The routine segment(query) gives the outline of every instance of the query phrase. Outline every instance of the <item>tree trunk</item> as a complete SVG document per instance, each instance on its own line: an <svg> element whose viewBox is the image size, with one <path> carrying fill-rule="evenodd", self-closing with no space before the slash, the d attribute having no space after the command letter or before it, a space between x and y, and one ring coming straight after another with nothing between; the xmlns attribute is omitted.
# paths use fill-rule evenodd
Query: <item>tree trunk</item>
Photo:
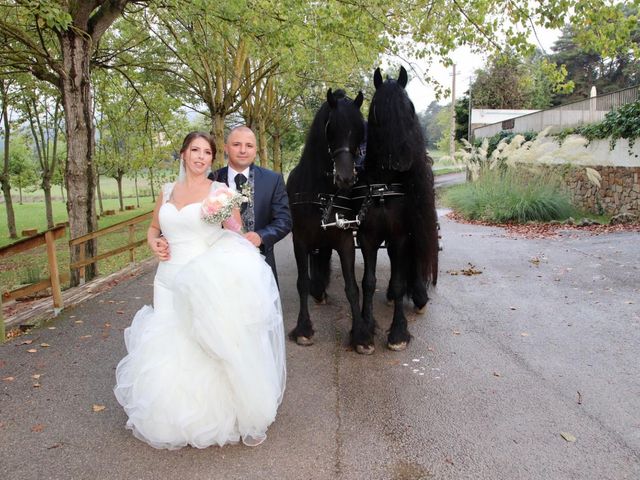
<svg viewBox="0 0 640 480"><path fill-rule="evenodd" d="M10 239L18 239L14 211L10 190L9 159L10 147L9 143L10 139L10 125L8 117L8 111L7 100L4 89L4 83L3 85L3 95L2 112L5 136L4 137L4 164L2 173L0 175L0 182L5 202L7 219L7 223Z"/></svg>
<svg viewBox="0 0 640 480"><path fill-rule="evenodd" d="M219 168L225 165L224 154L224 123L225 119L224 115L216 112L213 117L213 133L215 137L216 153L216 157L214 165L212 168L214 171Z"/></svg>
<svg viewBox="0 0 640 480"><path fill-rule="evenodd" d="M19 186L19 204L22 205L23 205L23 201L22 188L23 187Z"/></svg>
<svg viewBox="0 0 640 480"><path fill-rule="evenodd" d="M268 168L268 161L267 138L266 127L264 117L260 116L257 123L258 124L259 149L258 153L259 157L259 165L262 167Z"/></svg>
<svg viewBox="0 0 640 480"><path fill-rule="evenodd" d="M118 191L118 196L120 208L119 209L120 211L124 211L123 195L122 186L123 173L118 172L117 176L113 178L115 178L117 183Z"/></svg>
<svg viewBox="0 0 640 480"><path fill-rule="evenodd" d="M44 176L42 183L42 187L44 192L47 226L48 230L54 227L53 213L52 209L51 186L51 182L49 176Z"/></svg>
<svg viewBox="0 0 640 480"><path fill-rule="evenodd" d="M98 199L99 208L100 216L104 215L104 210L103 203L100 186L100 176L98 173L96 176L96 187Z"/></svg>
<svg viewBox="0 0 640 480"><path fill-rule="evenodd" d="M273 169L277 172L282 173L282 156L281 139L279 134L273 135Z"/></svg>
<svg viewBox="0 0 640 480"><path fill-rule="evenodd" d="M9 237L12 239L18 239L15 220L15 216L10 190L10 183L4 180L4 178L0 177L1 186L3 193L6 209L7 220L7 224L9 232Z"/></svg>
<svg viewBox="0 0 640 480"><path fill-rule="evenodd" d="M71 28L59 33L65 75L61 75L60 82L64 106L67 144L67 158L65 176L67 194L67 208L70 226L70 238L76 238L97 230L97 221L95 207L95 174L93 165L95 145L92 111L92 95L90 77L91 38L81 31ZM85 242L84 246L73 246L70 251L71 264L80 260L80 248L84 248L86 258L94 257L97 253L97 240ZM97 274L96 263L85 266L85 280L93 279ZM71 286L77 286L79 282L79 271L75 268L71 273Z"/></svg>
<svg viewBox="0 0 640 480"><path fill-rule="evenodd" d="M138 187L138 175L136 171L134 178L135 192L136 198L136 202L137 208L140 208L140 201Z"/></svg>
<svg viewBox="0 0 640 480"><path fill-rule="evenodd" d="M151 193L152 199L152 201L155 205L156 200L155 193L154 185L153 168L149 168L149 182Z"/></svg>

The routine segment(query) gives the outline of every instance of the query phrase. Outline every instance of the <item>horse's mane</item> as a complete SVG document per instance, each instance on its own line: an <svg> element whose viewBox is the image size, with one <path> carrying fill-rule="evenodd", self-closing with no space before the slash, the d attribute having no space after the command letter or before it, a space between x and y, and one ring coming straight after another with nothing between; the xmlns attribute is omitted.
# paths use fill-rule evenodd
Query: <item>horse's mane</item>
<svg viewBox="0 0 640 480"><path fill-rule="evenodd" d="M409 170L415 160L424 159L425 153L424 135L413 105L404 88L397 80L387 79L376 91L372 99L368 120L368 136L366 168L379 168L401 172Z"/></svg>
<svg viewBox="0 0 640 480"><path fill-rule="evenodd" d="M325 130L327 122L329 118L331 107L326 100L316 114L313 120L306 138L303 150L299 164L295 168L296 172L297 188L307 189L304 191L313 191L319 189L318 181L327 170L330 159L327 154L328 150L328 144ZM341 88L333 92L334 97L339 103L345 100L351 100Z"/></svg>

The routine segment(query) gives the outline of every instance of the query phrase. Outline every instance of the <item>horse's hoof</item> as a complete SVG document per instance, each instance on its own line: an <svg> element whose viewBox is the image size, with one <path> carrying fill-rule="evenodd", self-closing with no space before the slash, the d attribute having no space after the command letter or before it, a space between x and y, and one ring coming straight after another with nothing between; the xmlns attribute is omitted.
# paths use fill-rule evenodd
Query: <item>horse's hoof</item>
<svg viewBox="0 0 640 480"><path fill-rule="evenodd" d="M393 351L401 351L405 350L408 344L407 342L401 342L396 344L388 343L388 348Z"/></svg>
<svg viewBox="0 0 640 480"><path fill-rule="evenodd" d="M312 337L300 336L296 338L296 343L301 346L310 346L314 343Z"/></svg>
<svg viewBox="0 0 640 480"><path fill-rule="evenodd" d="M319 299L312 297L316 305L326 305L327 303L327 295L326 293Z"/></svg>
<svg viewBox="0 0 640 480"><path fill-rule="evenodd" d="M420 307L415 306L414 311L417 314L424 314L427 310L427 305L425 304L424 306Z"/></svg>
<svg viewBox="0 0 640 480"><path fill-rule="evenodd" d="M356 352L359 354L365 355L369 355L373 354L375 350L375 346L373 345L356 345Z"/></svg>

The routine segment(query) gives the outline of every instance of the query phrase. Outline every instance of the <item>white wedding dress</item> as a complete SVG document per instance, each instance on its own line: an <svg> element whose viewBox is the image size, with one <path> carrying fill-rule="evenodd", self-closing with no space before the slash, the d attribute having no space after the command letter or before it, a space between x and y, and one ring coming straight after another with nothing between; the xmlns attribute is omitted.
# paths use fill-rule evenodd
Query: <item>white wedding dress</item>
<svg viewBox="0 0 640 480"><path fill-rule="evenodd" d="M154 307L145 306L137 312L130 327L123 332L128 353L117 365L115 395L129 417L127 426L135 436L156 448L176 449L188 445L199 448L242 441L251 446L261 443L266 437L266 430L274 420L285 389L285 350L281 307L278 289L271 270L256 249L240 235L206 223L200 217L201 203L188 204L180 210L166 200L159 210L160 227L170 246L170 260L159 264L154 281ZM163 199L170 200L173 183L163 188Z"/></svg>

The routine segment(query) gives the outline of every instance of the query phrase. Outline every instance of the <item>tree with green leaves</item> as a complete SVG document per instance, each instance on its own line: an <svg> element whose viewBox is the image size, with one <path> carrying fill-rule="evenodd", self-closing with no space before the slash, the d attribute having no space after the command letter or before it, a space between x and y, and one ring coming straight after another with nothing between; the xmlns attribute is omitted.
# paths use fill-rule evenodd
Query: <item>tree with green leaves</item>
<svg viewBox="0 0 640 480"><path fill-rule="evenodd" d="M561 64L556 70L554 65L542 56L540 52L536 52L532 55L523 56L514 51L508 51L490 57L485 68L476 70L474 80L471 85L473 108L502 109L543 109L551 106L553 95L559 92L566 92L572 89L574 84L570 81L565 82L566 70Z"/></svg>
<svg viewBox="0 0 640 480"><path fill-rule="evenodd" d="M92 62L100 45L100 40L109 27L122 15L128 5L141 5L145 3L132 0L43 0L39 1L11 1L0 4L0 44L2 48L2 63L17 72L27 73L54 86L61 94L65 122L67 146L66 178L68 194L67 205L71 237L78 237L97 229L95 201L93 102L91 80ZM97 254L97 241L90 241L85 244L87 258ZM95 263L86 267L86 276L90 280L96 273ZM77 261L80 255L79 246L71 249L71 262ZM78 271L73 271L71 279L72 286L79 283Z"/></svg>
<svg viewBox="0 0 640 480"><path fill-rule="evenodd" d="M31 79L25 79L22 86L23 94L19 107L24 116L21 120L29 125L31 136L29 143L38 162L41 181L40 185L44 193L47 228L54 228L54 223L51 190L54 176L59 158L58 151L60 134L62 130L62 115L61 100L58 93L48 85L41 82L36 82Z"/></svg>
<svg viewBox="0 0 640 480"><path fill-rule="evenodd" d="M24 133L18 133L11 141L9 160L10 183L18 188L19 196L19 204L23 205L23 189L33 188L35 190L38 179L36 165L33 159L33 155L27 144L28 140Z"/></svg>
<svg viewBox="0 0 640 480"><path fill-rule="evenodd" d="M4 78L0 78L0 113L2 126L1 130L3 137L3 160L2 169L0 172L0 183L3 193L7 218L7 222L10 238L14 239L18 238L16 227L15 215L11 193L10 145L12 128L9 111L11 104L15 98L15 81Z"/></svg>

